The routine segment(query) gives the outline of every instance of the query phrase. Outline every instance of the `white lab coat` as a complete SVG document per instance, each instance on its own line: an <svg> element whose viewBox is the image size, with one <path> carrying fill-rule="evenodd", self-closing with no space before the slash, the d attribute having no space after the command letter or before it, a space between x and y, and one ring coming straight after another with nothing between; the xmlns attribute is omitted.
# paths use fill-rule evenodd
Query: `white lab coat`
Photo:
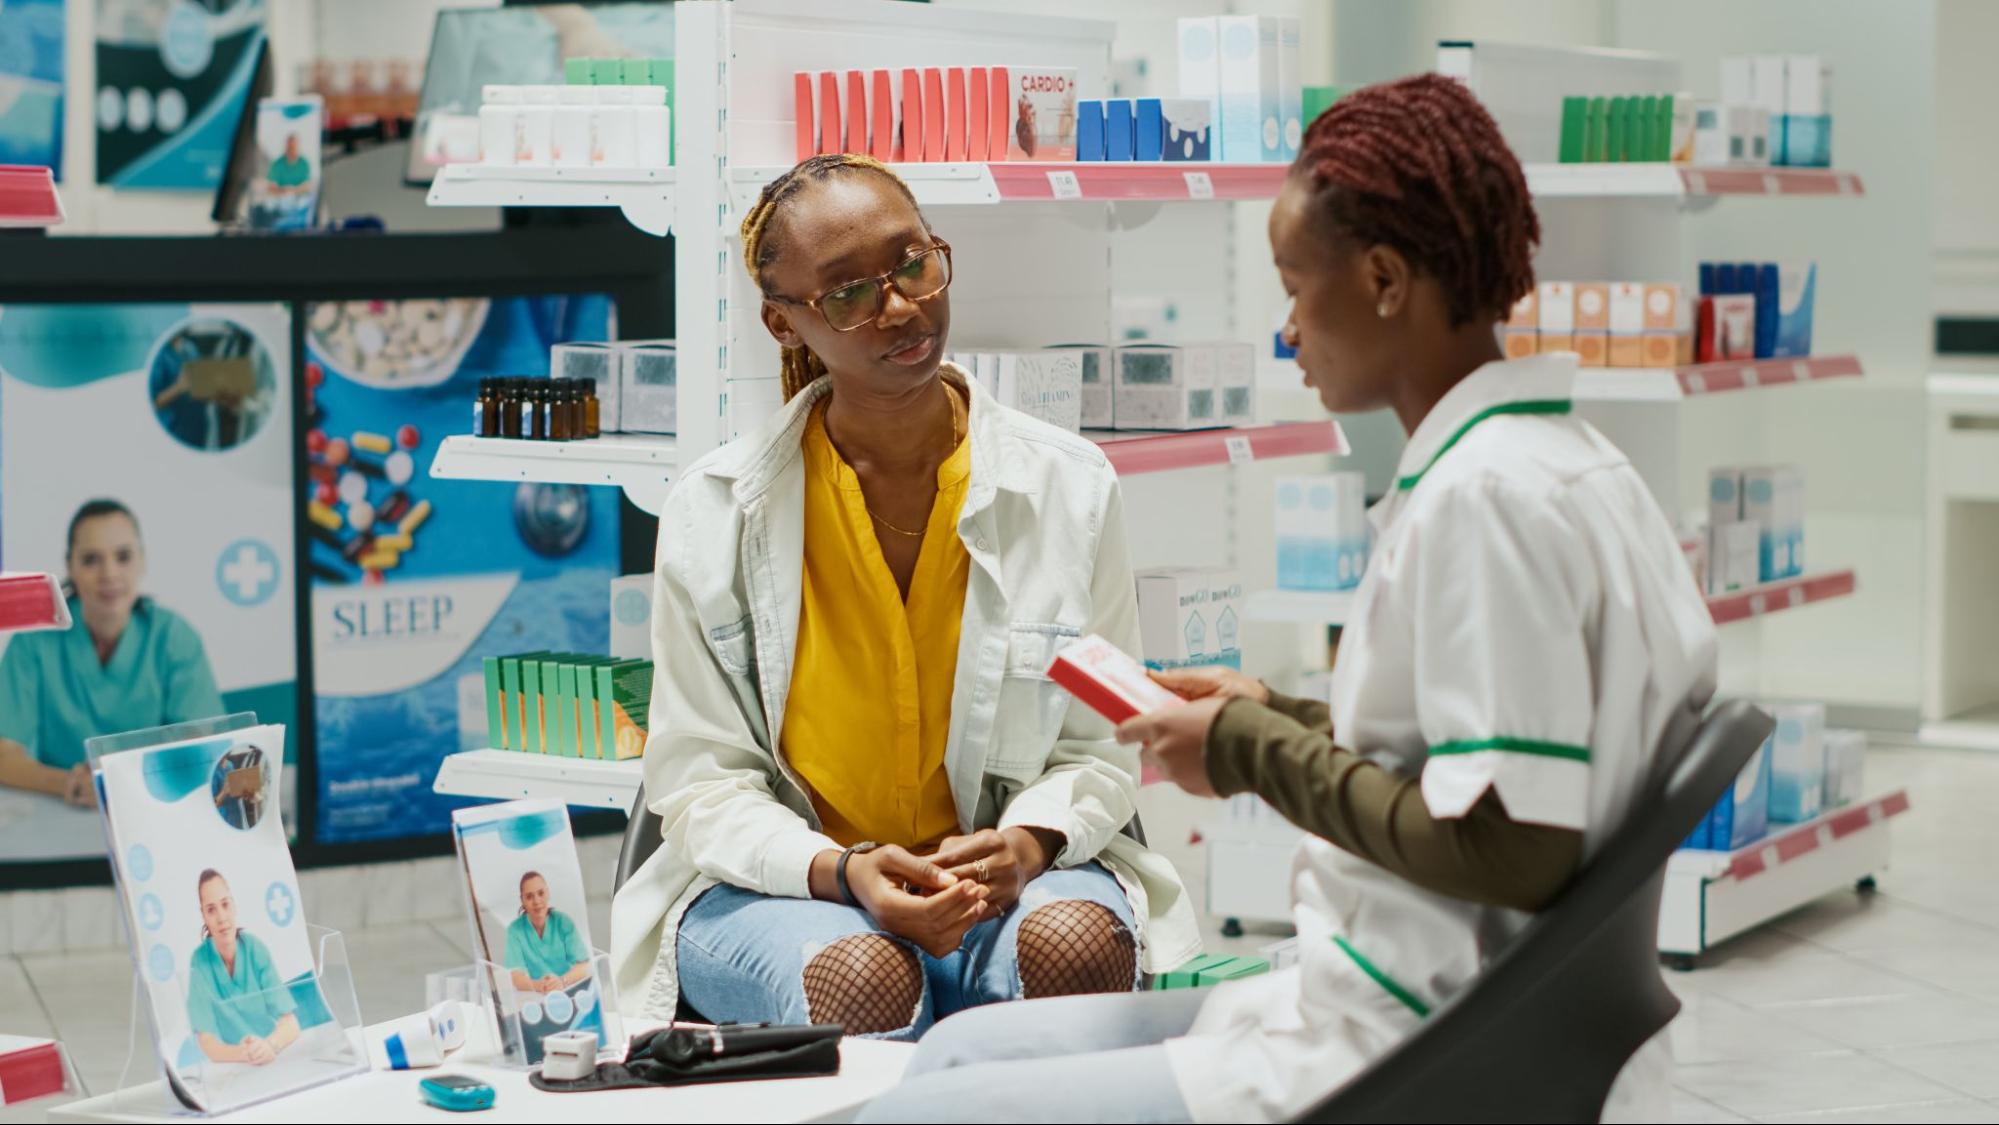
<svg viewBox="0 0 1999 1125"><path fill-rule="evenodd" d="M1371 510L1377 544L1341 642L1331 690L1334 738L1404 776L1419 775L1426 805L1439 818L1464 815L1488 788L1496 790L1516 820L1582 830L1587 854L1629 813L1675 709L1704 705L1715 689L1714 626L1668 523L1623 454L1567 408L1576 367L1572 356L1543 356L1484 366L1446 394L1409 439L1393 491ZM1187 1036L1167 1043L1180 1089L1198 1121L1284 1121L1307 1108L1419 1025L1426 1012L1463 990L1528 919L1524 913L1433 894L1315 837L1299 846L1291 878L1301 962L1279 973L1215 991ZM1663 1040L1640 1055L1656 1077Z"/></svg>

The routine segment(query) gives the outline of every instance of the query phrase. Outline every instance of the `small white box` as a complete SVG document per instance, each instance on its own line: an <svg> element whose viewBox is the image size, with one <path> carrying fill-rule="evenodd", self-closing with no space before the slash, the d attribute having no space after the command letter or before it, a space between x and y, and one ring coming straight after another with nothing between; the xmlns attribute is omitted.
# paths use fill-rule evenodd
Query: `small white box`
<svg viewBox="0 0 1999 1125"><path fill-rule="evenodd" d="M1868 742L1865 733L1852 730L1830 730L1825 732L1826 773L1822 804L1825 809L1841 807L1863 799L1865 758Z"/></svg>
<svg viewBox="0 0 1999 1125"><path fill-rule="evenodd" d="M1821 813L1826 776L1825 711L1823 704L1815 703L1766 705L1776 724L1770 743L1771 766L1770 817L1773 821L1796 823L1812 819Z"/></svg>
<svg viewBox="0 0 1999 1125"><path fill-rule="evenodd" d="M1275 481L1275 531L1277 558L1277 587L1284 589L1324 591L1348 590L1360 585L1369 552L1369 524L1366 516L1364 475L1357 472L1280 476Z"/></svg>
<svg viewBox="0 0 1999 1125"><path fill-rule="evenodd" d="M1756 466L1743 471L1742 481L1743 517L1760 524L1759 580L1767 582L1796 576L1803 572L1803 480L1801 471L1796 465Z"/></svg>
<svg viewBox="0 0 1999 1125"><path fill-rule="evenodd" d="M1785 59L1785 103L1776 133L1782 138L1772 162L1793 166L1826 167L1831 163L1831 118L1829 98L1830 69L1819 56L1790 56Z"/></svg>
<svg viewBox="0 0 1999 1125"><path fill-rule="evenodd" d="M1278 97L1281 120L1281 159L1286 162L1294 160L1299 154L1304 126L1302 96L1302 20L1297 17L1275 17L1278 33Z"/></svg>
<svg viewBox="0 0 1999 1125"><path fill-rule="evenodd" d="M1756 521L1747 520L1710 525L1707 573L1709 595L1718 595L1738 591L1756 585L1759 580L1758 562L1761 527Z"/></svg>
<svg viewBox="0 0 1999 1125"><path fill-rule="evenodd" d="M1136 574L1141 640L1147 666L1156 669L1219 665L1240 669L1240 578L1234 570L1161 568L1140 571Z"/></svg>
<svg viewBox="0 0 1999 1125"><path fill-rule="evenodd" d="M623 659L652 659L651 632L653 574L645 573L612 578L610 582L610 657Z"/></svg>
<svg viewBox="0 0 1999 1125"><path fill-rule="evenodd" d="M1209 127L1212 159L1222 159L1223 147L1220 132L1220 59L1218 18L1213 16L1178 19L1178 84L1181 97L1205 101L1209 105L1204 124Z"/></svg>
<svg viewBox="0 0 1999 1125"><path fill-rule="evenodd" d="M1725 103L1704 100L1693 105L1692 164L1707 167L1723 166L1730 162L1730 143L1731 139Z"/></svg>
<svg viewBox="0 0 1999 1125"><path fill-rule="evenodd" d="M1539 352L1571 352L1575 350L1576 311L1575 306L1575 286L1569 281L1544 281L1539 283L1537 291L1539 326Z"/></svg>
<svg viewBox="0 0 1999 1125"><path fill-rule="evenodd" d="M1002 405L1073 433L1080 431L1082 410L1082 356L1066 350L1049 350L998 353L995 358L997 366L995 396Z"/></svg>
<svg viewBox="0 0 1999 1125"><path fill-rule="evenodd" d="M731 379L724 384L724 414L730 440L752 431L766 422L780 410L784 403L781 378L763 378L759 379Z"/></svg>
<svg viewBox="0 0 1999 1125"><path fill-rule="evenodd" d="M1711 526L1737 522L1745 518L1742 499L1744 470L1739 467L1722 466L1711 469L1709 475L1708 498L1708 519Z"/></svg>
<svg viewBox="0 0 1999 1125"><path fill-rule="evenodd" d="M1080 358L1081 392L1080 425L1086 429L1111 429L1114 425L1113 374L1112 370L1113 350L1109 345L1056 345L1061 350L1073 351Z"/></svg>
<svg viewBox="0 0 1999 1125"><path fill-rule="evenodd" d="M1221 425L1215 352L1209 347L1143 344L1118 347L1115 351L1116 382L1113 390L1115 423L1121 429L1193 430Z"/></svg>
<svg viewBox="0 0 1999 1125"><path fill-rule="evenodd" d="M1278 26L1274 17L1229 15L1216 17L1219 52L1219 77L1221 160L1235 163L1279 162L1284 160L1278 91Z"/></svg>
<svg viewBox="0 0 1999 1125"><path fill-rule="evenodd" d="M619 341L620 398L619 413L621 431L631 433L672 434L677 431L677 353L673 340Z"/></svg>
<svg viewBox="0 0 1999 1125"><path fill-rule="evenodd" d="M599 431L606 433L620 431L620 356L615 346L607 343L558 343L551 348L550 377L554 379L579 378L594 380L599 406Z"/></svg>
<svg viewBox="0 0 1999 1125"><path fill-rule="evenodd" d="M1744 55L1724 56L1719 63L1719 100L1725 105L1751 105L1754 101L1753 57Z"/></svg>
<svg viewBox="0 0 1999 1125"><path fill-rule="evenodd" d="M1212 345L1216 356L1217 383L1222 421L1228 425L1247 425L1255 422L1255 345L1240 341L1225 341Z"/></svg>

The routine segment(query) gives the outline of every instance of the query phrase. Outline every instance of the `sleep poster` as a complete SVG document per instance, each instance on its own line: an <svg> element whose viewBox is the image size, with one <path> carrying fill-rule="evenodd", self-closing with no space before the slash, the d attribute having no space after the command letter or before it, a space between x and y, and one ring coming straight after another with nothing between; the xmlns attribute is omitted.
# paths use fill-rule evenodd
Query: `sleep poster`
<svg viewBox="0 0 1999 1125"><path fill-rule="evenodd" d="M427 470L444 436L469 432L481 377L545 373L552 344L611 338L611 302L603 296L529 298L327 302L306 306L307 476L301 483L307 524L316 733L313 832L317 844L343 844L446 833L451 810L468 802L431 792L438 765L447 753L488 747L482 658L538 650L604 654L609 646L609 586L619 563L619 495L612 489L550 484L432 480Z"/></svg>
<svg viewBox="0 0 1999 1125"><path fill-rule="evenodd" d="M87 738L244 711L275 725L295 722L298 698L290 322L285 306L273 304L118 304L114 305L10 305L0 309L0 568L51 573L67 583L73 619L70 629L0 638L0 740L31 760L16 785L0 786L0 862L102 856L105 837L84 757Z"/></svg>
<svg viewBox="0 0 1999 1125"><path fill-rule="evenodd" d="M94 116L98 183L122 188L214 190L224 172L265 37L266 0L96 0Z"/></svg>

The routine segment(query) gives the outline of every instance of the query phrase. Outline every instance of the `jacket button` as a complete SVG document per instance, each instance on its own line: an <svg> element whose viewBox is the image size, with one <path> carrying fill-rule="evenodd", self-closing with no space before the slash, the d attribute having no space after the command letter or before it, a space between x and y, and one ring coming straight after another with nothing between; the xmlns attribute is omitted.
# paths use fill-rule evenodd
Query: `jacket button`
<svg viewBox="0 0 1999 1125"><path fill-rule="evenodd" d="M989 549L988 540L982 537L976 540L975 545L977 549L984 551Z"/></svg>

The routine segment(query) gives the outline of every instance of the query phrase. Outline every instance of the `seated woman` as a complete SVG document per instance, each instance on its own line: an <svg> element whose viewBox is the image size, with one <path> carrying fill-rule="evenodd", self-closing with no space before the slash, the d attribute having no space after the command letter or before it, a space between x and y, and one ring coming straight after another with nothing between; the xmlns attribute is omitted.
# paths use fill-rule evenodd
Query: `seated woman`
<svg viewBox="0 0 1999 1125"><path fill-rule="evenodd" d="M192 956L189 971L187 1012L200 1049L210 1061L267 1065L299 1038L300 1030L292 994L276 972L270 952L263 942L237 927L235 905L228 881L218 872L208 868L197 877L204 937Z"/></svg>
<svg viewBox="0 0 1999 1125"><path fill-rule="evenodd" d="M1141 972L1181 962L1199 949L1190 907L1171 865L1123 834L1134 813L1138 755L1045 676L1053 654L1073 636L1094 632L1137 651L1136 603L1116 478L1096 445L1003 407L941 358L950 324L951 255L892 171L860 156L814 157L771 183L743 224L743 259L763 294L762 320L784 350L785 409L766 426L690 465L661 511L653 629L656 675L643 792L663 821L664 843L614 900L613 955L627 1007L665 1019L682 999L711 1021L840 1022L850 1033L915 1039L938 1017L989 1001L1137 988Z"/></svg>
<svg viewBox="0 0 1999 1125"><path fill-rule="evenodd" d="M590 975L590 956L571 917L553 907L546 878L538 871L527 871L519 882L520 911L506 930L504 964L509 970L516 991L546 993L561 990Z"/></svg>
<svg viewBox="0 0 1999 1125"><path fill-rule="evenodd" d="M221 715L224 706L199 635L186 620L141 593L146 561L135 516L118 501L102 499L82 504L69 523L67 545L67 595L73 623L69 630L30 633L13 637L0 658L0 786L45 793L87 808L96 802L84 744L88 738Z"/></svg>
<svg viewBox="0 0 1999 1125"><path fill-rule="evenodd" d="M1667 731L1705 705L1715 680L1714 626L1658 504L1623 454L1570 410L1573 354L1503 360L1494 326L1533 284L1531 257L1539 226L1520 168L1491 117L1462 82L1427 74L1350 93L1312 123L1268 225L1276 266L1294 307L1285 329L1308 383L1333 412L1392 408L1409 436L1391 492L1370 512L1378 538L1334 666L1331 707L1281 697L1238 673L1162 676L1193 701L1132 719L1120 730L1174 781L1199 796L1256 792L1309 834L1291 870L1299 964L1240 984L1127 997L1078 997L970 1013L939 1026L919 1048L902 1085L860 1113L860 1121L1292 1121L1419 1027L1427 1014L1462 993L1634 809ZM1656 1038L1624 1072L1609 1108L1661 1120L1666 1072Z"/></svg>

